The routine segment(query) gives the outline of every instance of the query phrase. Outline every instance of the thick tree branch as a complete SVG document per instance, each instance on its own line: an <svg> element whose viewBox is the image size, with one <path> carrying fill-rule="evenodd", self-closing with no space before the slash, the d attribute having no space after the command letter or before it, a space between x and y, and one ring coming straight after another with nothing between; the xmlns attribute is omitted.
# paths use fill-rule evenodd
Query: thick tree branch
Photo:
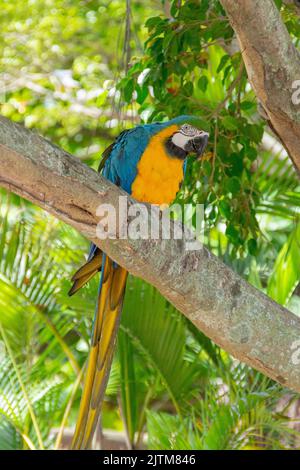
<svg viewBox="0 0 300 470"><path fill-rule="evenodd" d="M99 241L95 233L97 221L96 210L100 203L110 203L117 208L120 194L125 194L98 174L78 160L31 131L0 116L0 185L32 201L74 227L104 250L115 260L134 274L151 283L202 331L214 341L238 359L247 363L288 387L300 391L300 374L297 353L299 347L300 327L300 319L276 303L242 279L205 248L194 251L186 251L185 241L139 240L122 239Z"/></svg>
<svg viewBox="0 0 300 470"><path fill-rule="evenodd" d="M300 104L293 103L292 96L295 91L293 84L300 79L300 56L292 41L276 7L273 0L220 0L237 35L250 82L269 119L270 124L281 140L298 170L300 171Z"/></svg>

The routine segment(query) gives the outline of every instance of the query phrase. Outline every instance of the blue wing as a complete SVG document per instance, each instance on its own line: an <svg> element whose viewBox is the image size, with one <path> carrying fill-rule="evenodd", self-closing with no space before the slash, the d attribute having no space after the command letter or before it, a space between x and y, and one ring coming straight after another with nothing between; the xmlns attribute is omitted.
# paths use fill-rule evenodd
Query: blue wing
<svg viewBox="0 0 300 470"><path fill-rule="evenodd" d="M114 143L104 152L102 161L100 163L99 170L105 178L123 189L129 194L131 194L131 186L135 179L137 172L137 165L146 148L151 137L151 133L152 129L148 126L137 126L136 128L124 131L119 135ZM89 262L94 256L98 249L95 244L91 244L88 259Z"/></svg>
<svg viewBox="0 0 300 470"><path fill-rule="evenodd" d="M131 194L131 187L137 173L137 165L148 144L151 136L147 126L139 126L134 129L122 132L115 142L109 156L106 161L103 168L103 176L126 191L129 194Z"/></svg>

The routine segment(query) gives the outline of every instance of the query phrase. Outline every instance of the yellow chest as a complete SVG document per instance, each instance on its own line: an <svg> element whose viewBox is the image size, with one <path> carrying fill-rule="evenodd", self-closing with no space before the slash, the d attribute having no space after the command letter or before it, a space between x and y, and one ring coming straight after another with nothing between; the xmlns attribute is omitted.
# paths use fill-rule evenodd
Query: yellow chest
<svg viewBox="0 0 300 470"><path fill-rule="evenodd" d="M164 148L163 141L179 128L175 125L160 132L151 139L137 166L137 175L131 187L133 198L141 202L147 202L153 204L170 204L174 199L180 187L183 177L183 160L172 157L167 154Z"/></svg>

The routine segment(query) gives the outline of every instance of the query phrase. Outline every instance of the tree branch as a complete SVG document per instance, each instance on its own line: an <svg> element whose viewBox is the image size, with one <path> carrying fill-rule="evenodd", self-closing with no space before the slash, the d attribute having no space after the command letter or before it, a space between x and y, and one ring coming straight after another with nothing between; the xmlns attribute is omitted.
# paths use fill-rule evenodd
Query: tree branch
<svg viewBox="0 0 300 470"><path fill-rule="evenodd" d="M195 251L186 251L185 240L142 240L120 239L100 241L95 232L97 223L96 210L100 203L109 203L118 208L119 196L125 193L75 158L38 135L0 116L0 185L28 199L74 227L105 251L111 257L131 272L151 283L203 332L224 349L240 360L249 364L270 377L291 388L300 391L300 377L296 347L300 348L299 342L300 332L300 319L296 316L276 303L242 279L213 255L204 247Z"/></svg>
<svg viewBox="0 0 300 470"><path fill-rule="evenodd" d="M294 92L293 83L300 79L300 56L292 41L276 7L273 0L220 0L237 35L250 82L268 117L271 126L277 134L288 152L296 167L300 172L300 104L294 104L292 98Z"/></svg>

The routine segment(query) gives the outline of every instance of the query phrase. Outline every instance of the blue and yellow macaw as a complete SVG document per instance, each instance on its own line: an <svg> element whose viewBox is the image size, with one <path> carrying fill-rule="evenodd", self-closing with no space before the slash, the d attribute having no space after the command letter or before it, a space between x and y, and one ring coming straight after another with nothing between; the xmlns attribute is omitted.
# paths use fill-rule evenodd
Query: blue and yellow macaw
<svg viewBox="0 0 300 470"><path fill-rule="evenodd" d="M140 202L145 202L158 205L169 204L173 201L179 189L184 176L188 154L195 153L200 158L208 142L208 133L200 129L199 122L195 116L180 116L167 122L140 125L130 130L123 131L117 138L114 143L105 150L99 168L105 178L122 188L135 199ZM92 244L86 264L79 269L71 279L74 283L68 294L72 295L88 282L95 274L101 271L99 288L92 335L90 352L77 424L72 446L75 450L89 448L98 420L102 401L110 369L114 349L114 345L122 307L128 271L115 263L96 246Z"/></svg>

